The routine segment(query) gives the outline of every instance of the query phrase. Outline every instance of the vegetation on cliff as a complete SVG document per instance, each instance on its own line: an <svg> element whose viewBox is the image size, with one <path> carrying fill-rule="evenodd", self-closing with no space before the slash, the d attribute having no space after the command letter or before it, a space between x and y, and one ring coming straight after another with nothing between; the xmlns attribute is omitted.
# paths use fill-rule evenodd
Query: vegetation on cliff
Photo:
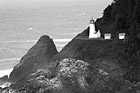
<svg viewBox="0 0 140 93"><path fill-rule="evenodd" d="M101 30L102 34L109 32L112 33L112 38L117 38L118 34L119 33L123 32L127 34L126 35L127 40L125 42L124 48L126 56L124 56L128 63L127 69L128 69L126 76L125 74L125 78L126 78L133 82L137 82L140 81L140 75L139 77L140 71L140 36L140 11L139 13L140 7L140 1L138 0L115 0L111 3L113 4L108 5L108 7L104 10L103 17L98 19L97 20L96 22L97 28Z"/></svg>
<svg viewBox="0 0 140 93"><path fill-rule="evenodd" d="M104 71L101 67L102 67L101 64L99 68L98 66L93 66L81 60L79 60L68 58L66 58L62 60L54 63L56 64L56 65L52 67L52 66L46 68L51 68L49 69L38 69L37 72L34 73L29 76L28 80L22 88L13 90L9 88L9 89L4 90L3 93L9 93L10 90L13 93L115 93L116 91L120 91L125 89L131 87L130 83L124 79L122 78L122 74L113 75L108 71ZM55 74L54 71L52 71L55 70Z"/></svg>

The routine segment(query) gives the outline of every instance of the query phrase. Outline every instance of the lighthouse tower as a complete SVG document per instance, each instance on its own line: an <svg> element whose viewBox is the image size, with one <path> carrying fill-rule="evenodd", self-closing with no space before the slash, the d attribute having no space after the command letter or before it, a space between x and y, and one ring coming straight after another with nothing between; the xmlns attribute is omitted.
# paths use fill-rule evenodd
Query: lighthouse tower
<svg viewBox="0 0 140 93"><path fill-rule="evenodd" d="M93 18L90 20L90 25L89 34L89 38L98 38L97 33L96 35L97 32L95 30L95 24Z"/></svg>

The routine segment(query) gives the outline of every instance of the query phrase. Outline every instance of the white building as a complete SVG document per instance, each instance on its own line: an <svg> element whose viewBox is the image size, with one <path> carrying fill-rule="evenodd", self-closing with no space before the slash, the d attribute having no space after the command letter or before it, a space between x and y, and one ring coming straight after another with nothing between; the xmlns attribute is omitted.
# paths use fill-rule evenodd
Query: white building
<svg viewBox="0 0 140 93"><path fill-rule="evenodd" d="M104 39L111 39L111 34L107 33L109 34L104 34Z"/></svg>
<svg viewBox="0 0 140 93"><path fill-rule="evenodd" d="M119 33L119 39L125 39L125 33Z"/></svg>
<svg viewBox="0 0 140 93"><path fill-rule="evenodd" d="M98 30L97 35L99 39L101 36L100 30Z"/></svg>
<svg viewBox="0 0 140 93"><path fill-rule="evenodd" d="M90 25L89 34L89 38L97 38L101 37L101 35L100 31L96 32L95 29L95 24L93 18L90 20Z"/></svg>

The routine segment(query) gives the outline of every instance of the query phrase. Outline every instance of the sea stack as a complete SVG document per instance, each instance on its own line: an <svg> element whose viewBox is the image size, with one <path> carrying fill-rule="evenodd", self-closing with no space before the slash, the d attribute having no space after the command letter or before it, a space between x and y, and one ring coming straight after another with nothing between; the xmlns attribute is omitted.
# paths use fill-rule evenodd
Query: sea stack
<svg viewBox="0 0 140 93"><path fill-rule="evenodd" d="M9 81L13 83L14 81L14 83L26 77L31 73L36 71L39 67L40 68L44 66L44 64L48 63L51 58L56 54L59 52L56 50L56 46L55 46L53 41L49 36L45 35L44 35L42 36L41 36L37 43L30 49L29 50L21 59L19 63L15 66L13 71L11 72Z"/></svg>

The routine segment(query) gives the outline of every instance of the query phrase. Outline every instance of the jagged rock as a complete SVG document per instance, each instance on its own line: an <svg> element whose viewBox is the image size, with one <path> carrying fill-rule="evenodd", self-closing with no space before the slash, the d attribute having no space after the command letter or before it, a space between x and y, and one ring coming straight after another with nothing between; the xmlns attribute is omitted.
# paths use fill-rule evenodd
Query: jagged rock
<svg viewBox="0 0 140 93"><path fill-rule="evenodd" d="M9 89L10 90L14 91L14 93L114 93L121 90L129 87L130 85L131 84L127 81L123 79L121 74L116 77L115 77L109 72L103 71L105 70L100 71L101 69L101 68L94 66L91 65L86 62L79 60L68 58L67 58L55 63L55 67L49 66L51 67L46 67L49 69L40 69L36 72L30 75L29 78L24 87L15 90ZM54 72L55 69L55 74ZM6 91L5 93L7 93ZM52 69L54 70L51 70Z"/></svg>
<svg viewBox="0 0 140 93"><path fill-rule="evenodd" d="M14 83L26 77L31 73L35 72L38 68L41 68L44 64L48 63L53 56L58 53L54 44L53 40L48 37L50 36L44 35L43 35L38 41L27 53L27 54L22 57L19 63L15 66L13 71L11 72L9 81L13 83Z"/></svg>
<svg viewBox="0 0 140 93"><path fill-rule="evenodd" d="M0 85L3 85L8 79L8 75L6 75L0 78Z"/></svg>

